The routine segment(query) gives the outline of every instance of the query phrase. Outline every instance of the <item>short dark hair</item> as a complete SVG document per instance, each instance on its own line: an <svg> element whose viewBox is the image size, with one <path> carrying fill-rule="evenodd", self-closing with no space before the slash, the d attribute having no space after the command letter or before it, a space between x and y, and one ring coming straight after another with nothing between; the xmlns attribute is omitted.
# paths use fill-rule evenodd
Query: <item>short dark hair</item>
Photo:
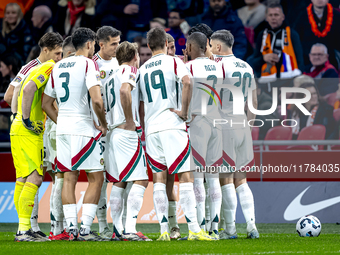
<svg viewBox="0 0 340 255"><path fill-rule="evenodd" d="M120 65L126 62L130 62L138 52L138 44L136 43L131 43L127 41L124 41L117 47L116 52L116 57L119 64Z"/></svg>
<svg viewBox="0 0 340 255"><path fill-rule="evenodd" d="M179 15L180 19L184 19L185 17L185 15L183 11L177 8L172 9L169 13L170 15L171 12L175 12L179 13Z"/></svg>
<svg viewBox="0 0 340 255"><path fill-rule="evenodd" d="M73 37L69 36L65 38L62 46L63 49L67 47L73 47L74 48L73 44L72 43L72 38Z"/></svg>
<svg viewBox="0 0 340 255"><path fill-rule="evenodd" d="M272 2L274 3L269 3L267 6L266 11L266 15L268 13L268 9L271 8L280 8L282 12L283 13L284 13L282 5L280 3Z"/></svg>
<svg viewBox="0 0 340 255"><path fill-rule="evenodd" d="M0 60L1 61L7 66L12 66L12 71L15 75L20 71L21 65L20 59L18 58L16 54L8 54L10 53L3 55Z"/></svg>
<svg viewBox="0 0 340 255"><path fill-rule="evenodd" d="M234 37L230 31L228 30L219 30L215 32L214 32L211 37L212 40L219 40L224 43L227 47L231 48L233 46L234 42Z"/></svg>
<svg viewBox="0 0 340 255"><path fill-rule="evenodd" d="M110 26L104 26L100 28L99 28L97 32L97 38L98 42L106 42L110 40L109 36L110 37L116 37L121 35L121 32L115 28L114 28Z"/></svg>
<svg viewBox="0 0 340 255"><path fill-rule="evenodd" d="M147 34L147 43L148 43L151 50L152 51L159 50L164 48L166 43L166 34L163 28L152 28Z"/></svg>
<svg viewBox="0 0 340 255"><path fill-rule="evenodd" d="M63 42L63 38L62 37L59 33L53 32L47 32L49 33L45 33L40 39L38 43L38 44L41 50L42 49L45 47L49 48L47 49L49 50L53 50L59 47L62 47Z"/></svg>
<svg viewBox="0 0 340 255"><path fill-rule="evenodd" d="M72 43L74 46L76 51L77 50L83 47L84 47L85 43L86 43L89 41L93 42L94 41L96 40L96 34L91 29L83 27L79 27L81 28L77 28L72 35Z"/></svg>
<svg viewBox="0 0 340 255"><path fill-rule="evenodd" d="M200 23L196 25L189 29L188 33L189 37L192 33L199 32L203 33L209 40L212 34L213 34L213 30L207 25L203 23Z"/></svg>
<svg viewBox="0 0 340 255"><path fill-rule="evenodd" d="M197 45L201 50L205 51L206 49L207 42L207 38L204 33L198 32L193 32L189 37L187 41L187 43L193 43Z"/></svg>

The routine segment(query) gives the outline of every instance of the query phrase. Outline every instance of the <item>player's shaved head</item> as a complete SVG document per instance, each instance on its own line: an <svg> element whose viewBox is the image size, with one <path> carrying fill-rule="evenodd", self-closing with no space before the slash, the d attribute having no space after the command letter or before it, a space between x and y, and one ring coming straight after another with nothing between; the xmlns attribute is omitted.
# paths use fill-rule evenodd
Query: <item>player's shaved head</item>
<svg viewBox="0 0 340 255"><path fill-rule="evenodd" d="M166 36L166 32L161 28L152 28L147 34L147 43L152 51L160 50L164 48L166 44L167 37Z"/></svg>
<svg viewBox="0 0 340 255"><path fill-rule="evenodd" d="M219 30L215 32L214 32L211 37L211 40L217 40L219 41L229 48L233 48L232 47L234 43L234 37L230 31L228 30Z"/></svg>
<svg viewBox="0 0 340 255"><path fill-rule="evenodd" d="M203 33L199 32L193 32L189 37L187 41L187 44L193 44L198 47L198 48L204 52L206 51L207 38Z"/></svg>
<svg viewBox="0 0 340 255"><path fill-rule="evenodd" d="M72 38L72 42L76 51L77 51L85 46L85 45L88 41L92 42L96 40L96 33L91 30L91 29L83 27L80 27L75 30L71 37Z"/></svg>
<svg viewBox="0 0 340 255"><path fill-rule="evenodd" d="M72 43L72 38L73 37L70 36L66 37L64 41L62 46L63 52L63 56L64 58L69 56L76 51Z"/></svg>

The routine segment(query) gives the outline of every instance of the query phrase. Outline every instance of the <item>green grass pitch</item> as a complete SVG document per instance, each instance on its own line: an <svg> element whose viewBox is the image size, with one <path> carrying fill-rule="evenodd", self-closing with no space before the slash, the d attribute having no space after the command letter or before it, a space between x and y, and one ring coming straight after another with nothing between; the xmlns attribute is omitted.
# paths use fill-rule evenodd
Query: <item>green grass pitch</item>
<svg viewBox="0 0 340 255"><path fill-rule="evenodd" d="M306 253L319 254L340 253L340 226L335 224L323 224L320 237L306 238L299 237L295 230L295 224L257 224L261 239L255 240L246 239L246 228L245 224L237 224L239 238L234 240L223 240L211 242L203 241L190 241L152 242L78 242L58 241L42 243L20 243L14 242L14 234L18 224L0 224L0 254L29 254L34 255L47 254L51 255L76 254L94 254L98 255L105 254L113 254L117 255L124 254L287 254ZM159 228L158 224L138 224L137 229L154 240L158 238L158 234ZM50 225L48 224L40 224L42 231L48 234ZM187 233L187 226L184 224L180 226L182 233ZM98 226L95 223L92 229L97 230Z"/></svg>

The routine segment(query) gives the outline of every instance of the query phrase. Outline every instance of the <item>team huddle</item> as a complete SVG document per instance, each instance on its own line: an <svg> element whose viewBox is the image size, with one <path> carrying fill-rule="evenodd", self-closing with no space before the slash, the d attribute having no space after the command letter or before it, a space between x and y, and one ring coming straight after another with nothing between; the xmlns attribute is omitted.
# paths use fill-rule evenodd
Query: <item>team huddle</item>
<svg viewBox="0 0 340 255"><path fill-rule="evenodd" d="M139 68L138 44L125 41L120 43L120 31L108 26L101 27L96 33L87 28L79 28L64 41L58 33L46 33L39 41L41 52L38 58L23 66L6 93L10 94L12 99L13 122L11 129L11 147L17 178L14 195L14 202L19 218L19 228L15 237L16 241L78 240L83 241L153 241L136 230L137 217L142 206L145 190L149 182L147 164L153 172L153 202L160 229L158 241L183 240L204 240L209 241L238 238L235 223L237 200L237 193L247 225L247 238L260 238L255 223L254 200L243 171L231 171L224 173L196 171L207 166L225 166L239 170L244 166L254 166L250 127L213 126L213 119L230 119L235 122L247 121L256 117L249 111L241 115L233 115L232 92L222 88L219 96L215 89L215 84L232 84L241 91L245 99L249 96L253 99L253 108L257 104L255 83L252 69L249 65L232 54L234 38L228 30L220 30L213 33L206 25L200 24L190 30L183 58L173 54L174 39L162 29L154 28L147 33L147 43L153 56ZM51 230L49 238L39 228L37 223L38 209L38 191L46 171L51 175L53 182L50 202ZM77 206L75 190L80 170L86 170L88 186L83 199L81 226L78 230ZM187 237L182 238L176 217L177 200L173 190L175 173L179 176L179 201L187 222L189 231ZM113 183L109 201L114 230L109 229L107 222L107 201L106 192L108 181ZM97 215L100 233L91 230L92 222ZM142 145L141 138L143 130L145 135L145 151ZM96 41L101 49L94 55ZM206 112L202 114L202 104L206 104Z"/></svg>

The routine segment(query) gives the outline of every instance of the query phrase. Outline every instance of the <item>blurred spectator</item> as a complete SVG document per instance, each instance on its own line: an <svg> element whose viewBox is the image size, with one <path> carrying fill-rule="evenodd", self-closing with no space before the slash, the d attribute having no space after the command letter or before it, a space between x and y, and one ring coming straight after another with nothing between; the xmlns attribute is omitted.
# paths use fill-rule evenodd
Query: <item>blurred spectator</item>
<svg viewBox="0 0 340 255"><path fill-rule="evenodd" d="M210 7L208 12L203 15L202 19L202 23L206 24L214 31L225 29L230 31L233 35L235 39L235 43L233 48L233 52L236 57L242 59L244 58L247 50L247 40L242 22L238 17L236 12L232 10L231 5L224 0L210 0Z"/></svg>
<svg viewBox="0 0 340 255"><path fill-rule="evenodd" d="M300 41L299 36L295 31L285 24L285 17L283 13L282 8L279 4L268 5L266 19L269 25L265 30L260 33L256 41L256 47L252 56L249 57L247 61L253 68L255 73L260 77L259 82L264 83L275 82L279 78L283 78L285 79L292 78L301 74L301 70L303 70L303 66L302 47Z"/></svg>
<svg viewBox="0 0 340 255"><path fill-rule="evenodd" d="M0 19L2 19L4 17L5 9L7 5L7 4L16 2L20 7L24 15L29 10L35 1L33 0L1 0L0 3Z"/></svg>
<svg viewBox="0 0 340 255"><path fill-rule="evenodd" d="M58 3L58 7L53 24L54 30L59 33L64 37L71 35L77 27L85 27L89 28L94 29L94 22L95 8L96 0L60 0Z"/></svg>
<svg viewBox="0 0 340 255"><path fill-rule="evenodd" d="M254 28L256 28L259 24L265 20L266 14L266 8L262 3L261 5L260 0L245 0L246 6L243 7L237 10L238 17L240 18L245 28L245 31L247 38L251 45L254 45Z"/></svg>
<svg viewBox="0 0 340 255"><path fill-rule="evenodd" d="M146 45L148 44L144 44L142 45L141 45L139 49L140 65L141 66L148 60L152 57L152 53L148 46Z"/></svg>
<svg viewBox="0 0 340 255"><path fill-rule="evenodd" d="M183 33L182 28L183 24L184 24L188 25L185 20L183 14L184 13L177 9L173 9L169 14L168 21L169 28L165 30L165 31L173 37L175 41L176 53L176 55L183 55L182 50L186 49L186 45L185 30Z"/></svg>
<svg viewBox="0 0 340 255"><path fill-rule="evenodd" d="M28 56L26 60L26 63L28 63L33 60L37 58L38 58L38 57L40 53L40 49L39 45L37 45L33 47Z"/></svg>
<svg viewBox="0 0 340 255"><path fill-rule="evenodd" d="M6 92L7 88L11 81L15 78L16 74L20 71L21 65L21 63L19 59L13 54L9 55L6 55L1 58L0 63L0 71L2 75L2 84L0 84L0 93L2 93Z"/></svg>
<svg viewBox="0 0 340 255"><path fill-rule="evenodd" d="M305 83L300 86L300 88L304 88L309 90L311 94L311 99L307 103L303 104L306 109L312 114L310 115L305 115L294 105L291 110L289 114L288 119L294 119L297 124L293 129L293 139L296 139L300 131L305 127L311 126L316 124L320 124L326 126L326 134L325 139L333 139L336 135L336 124L333 115L333 110L334 108L323 101L315 85L310 83ZM302 93L297 93L295 97L298 98L303 98L305 95Z"/></svg>
<svg viewBox="0 0 340 255"><path fill-rule="evenodd" d="M324 44L317 43L312 46L310 54L309 54L311 65L307 67L305 74L317 80L316 81L317 87L321 96L325 96L332 93L335 93L338 89L339 78L338 73L334 66L329 63L328 57L329 57L327 48Z"/></svg>
<svg viewBox="0 0 340 255"><path fill-rule="evenodd" d="M293 79L293 86L295 87L299 87L303 84L306 83L310 83L315 84L315 83L314 79L309 76L308 76L304 74L303 74L299 76L298 76Z"/></svg>
<svg viewBox="0 0 340 255"><path fill-rule="evenodd" d="M203 14L204 13L205 5L205 1L203 0L173 0L171 4L167 3L169 4L167 5L172 7L168 10L176 9L180 10L183 14L183 15L190 26L193 26L199 23L200 19L199 15Z"/></svg>
<svg viewBox="0 0 340 255"><path fill-rule="evenodd" d="M167 28L165 27L166 23L166 22L167 21L162 18L156 17L158 18L155 18L151 20L150 21L150 29L158 27L163 29Z"/></svg>
<svg viewBox="0 0 340 255"><path fill-rule="evenodd" d="M147 43L147 42L146 38L145 38L141 36L138 36L134 38L134 42L137 43L138 47L138 53L139 51L139 50L141 46L142 45L146 45Z"/></svg>
<svg viewBox="0 0 340 255"><path fill-rule="evenodd" d="M310 64L309 58L309 54L312 46L316 43L321 43L327 46L330 56L329 60L332 65L338 68L338 63L337 63L334 50L340 50L340 45L337 40L334 39L339 37L338 36L340 29L340 13L333 9L332 5L328 3L328 0L312 0L312 2L303 12L299 14L295 24L295 29L299 35L303 46L304 60L305 65Z"/></svg>
<svg viewBox="0 0 340 255"><path fill-rule="evenodd" d="M33 11L31 20L32 22L33 28L32 32L35 42L38 42L43 35L48 32L53 32L52 21L52 14L51 10L48 6L44 5L40 5L40 6L35 7Z"/></svg>
<svg viewBox="0 0 340 255"><path fill-rule="evenodd" d="M1 48L5 48L8 53L17 53L20 57L22 64L24 63L30 51L34 44L33 38L30 30L28 26L23 18L23 14L21 10L19 5L15 3L9 3L6 7L5 11L5 15L2 23L0 40L0 44L3 44Z"/></svg>

